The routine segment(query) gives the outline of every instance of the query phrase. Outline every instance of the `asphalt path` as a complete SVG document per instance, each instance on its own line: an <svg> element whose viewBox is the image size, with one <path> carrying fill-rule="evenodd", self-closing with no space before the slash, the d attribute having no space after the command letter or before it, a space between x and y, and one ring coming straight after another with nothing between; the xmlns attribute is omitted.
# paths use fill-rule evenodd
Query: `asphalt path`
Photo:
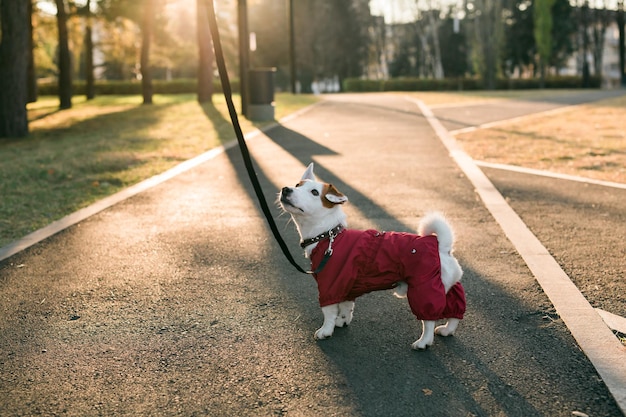
<svg viewBox="0 0 626 417"><path fill-rule="evenodd" d="M322 322L314 279L296 272L278 250L261 215L237 149L230 149L197 167L130 198L0 262L0 415L137 415L452 416L571 416L574 411L592 416L621 416L619 407L526 266L416 106L401 97L389 95L338 95L252 139L249 143L261 182L272 204L281 186L294 184L312 160L321 179L332 182L351 199L346 207L351 227L414 231L421 215L433 209L445 211L457 230L457 255L465 271L463 281L468 297L468 312L454 338L437 338L434 346L422 353L409 349L420 330L405 301L383 291L357 299L355 318L349 329L338 329L332 339L317 342L312 335ZM295 228L275 209L286 239L294 245L293 253L299 255ZM514 183L494 171L503 188Z"/></svg>

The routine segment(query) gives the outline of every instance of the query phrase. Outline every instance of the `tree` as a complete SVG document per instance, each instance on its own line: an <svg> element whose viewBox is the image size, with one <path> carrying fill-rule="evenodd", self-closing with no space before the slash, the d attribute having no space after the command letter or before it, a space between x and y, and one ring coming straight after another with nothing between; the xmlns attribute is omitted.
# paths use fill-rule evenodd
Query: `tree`
<svg viewBox="0 0 626 417"><path fill-rule="evenodd" d="M154 23L155 9L155 0L145 0L144 5L143 17L141 26L142 32L142 44L140 62L140 66L142 77L142 84L143 104L152 104L153 89L152 84L152 75L149 62L151 41Z"/></svg>
<svg viewBox="0 0 626 417"><path fill-rule="evenodd" d="M454 26L454 19L450 15L443 23L440 28L440 41L442 46L441 51L441 57L443 69L446 76L451 77L463 77L467 71L467 43L465 34L461 30L455 31Z"/></svg>
<svg viewBox="0 0 626 417"><path fill-rule="evenodd" d="M145 0L137 1L115 0L100 0L99 5L105 17L116 25L127 26L126 18L138 24L141 30L140 73L141 73L143 104L152 104L153 89L152 86L152 71L150 63L152 42L153 35L156 29L165 27L165 22L161 21L163 0ZM130 38L130 44L126 44L133 49L133 42ZM125 30L125 36L129 32ZM124 55L123 50L120 54ZM117 66L121 65L118 61Z"/></svg>
<svg viewBox="0 0 626 417"><path fill-rule="evenodd" d="M37 80L35 68L33 30L33 5L32 0L27 0L28 12L28 22L29 32L28 61L27 83L28 93L28 101L29 103L37 101Z"/></svg>
<svg viewBox="0 0 626 417"><path fill-rule="evenodd" d="M552 31L553 25L552 10L555 0L535 0L534 5L534 11L533 15L534 19L534 35L540 62L540 87L543 88L545 83L545 77L546 67L550 59L552 50Z"/></svg>
<svg viewBox="0 0 626 417"><path fill-rule="evenodd" d="M1 0L0 6L0 93L0 137L23 137L28 135L28 122L26 108L27 98L27 78L29 42L28 11L27 3L22 0Z"/></svg>
<svg viewBox="0 0 626 417"><path fill-rule="evenodd" d="M198 102L203 103L212 101L213 87L213 54L211 34L208 24L208 17L206 7L206 0L196 0L197 22L198 57L198 90L197 92Z"/></svg>
<svg viewBox="0 0 626 417"><path fill-rule="evenodd" d="M625 30L624 5L624 0L618 0L618 8L617 21L619 36L619 69L621 81L621 85L626 88L626 54L625 47L626 49Z"/></svg>
<svg viewBox="0 0 626 417"><path fill-rule="evenodd" d="M508 12L509 17L505 26L505 43L503 59L506 64L505 69L507 73L512 74L516 72L521 74L531 66L534 62L535 42L533 32L533 13L532 4L529 5L525 0L517 0L511 5L511 9Z"/></svg>
<svg viewBox="0 0 626 417"><path fill-rule="evenodd" d="M582 87L586 88L591 86L590 72L588 59L589 47L589 35L588 31L589 25L589 5L588 0L584 0L583 3L578 12L579 16L579 33L582 39L580 42L582 45Z"/></svg>
<svg viewBox="0 0 626 417"><path fill-rule="evenodd" d="M315 80L343 79L347 77L357 77L363 74L367 63L371 17L369 11L369 0L294 0L294 18L297 77L303 92L310 92L311 82ZM289 39L287 23L287 10L283 1L283 20L279 20L274 26L266 23L276 18L276 12L264 18L259 14L250 11L251 31L257 32L257 43L259 48L253 57L255 63L289 68ZM274 3L272 7L276 11L280 2L264 0L264 4ZM266 32L269 27L277 31L271 35ZM255 5L260 11L263 6L259 3ZM270 55L274 57L273 61L265 60Z"/></svg>
<svg viewBox="0 0 626 417"><path fill-rule="evenodd" d="M602 73L604 49L604 43L606 31L607 28L611 22L611 13L607 10L605 5L601 6L597 5L593 10L593 21L591 27L592 37L593 41L592 46L592 52L594 59L594 75L600 78L602 77Z"/></svg>
<svg viewBox="0 0 626 417"><path fill-rule="evenodd" d="M549 64L557 69L557 74L559 69L564 66L574 50L572 41L576 32L576 23L572 16L573 12L573 7L568 0L556 0L552 8L553 23L552 34L552 51Z"/></svg>
<svg viewBox="0 0 626 417"><path fill-rule="evenodd" d="M64 0L55 0L57 8L57 23L59 44L58 48L59 52L58 59L58 71L60 109L67 109L72 107L72 85L71 62L71 56L69 46L67 24L67 14Z"/></svg>
<svg viewBox="0 0 626 417"><path fill-rule="evenodd" d="M421 50L421 43L415 29L414 25L392 25L393 34L392 41L396 51L389 65L389 76L396 77L419 76L421 67L418 63L418 57L422 55Z"/></svg>
<svg viewBox="0 0 626 417"><path fill-rule="evenodd" d="M33 57L35 69L33 76L33 82L36 82L35 77L57 78L58 74L57 56L58 54L58 39L56 15L51 15L43 12L36 7L33 7L33 12L31 18L33 25ZM33 6L37 4L33 0Z"/></svg>
<svg viewBox="0 0 626 417"><path fill-rule="evenodd" d="M84 52L85 66L86 94L86 98L89 100L95 98L95 88L94 65L93 49L92 28L92 23L91 0L87 0L86 4L84 8L84 13L86 22L84 46L85 50Z"/></svg>
<svg viewBox="0 0 626 417"><path fill-rule="evenodd" d="M440 20L438 17L441 11L432 9L427 12L429 23L430 32L432 37L433 51L433 70L435 79L444 79L444 72L442 63L440 42L439 41L439 30ZM431 6L432 8L432 1Z"/></svg>
<svg viewBox="0 0 626 417"><path fill-rule="evenodd" d="M496 88L496 79L498 67L498 58L503 36L502 5L502 0L474 0L474 23L477 48L476 55L476 59L478 70L482 77L485 88L490 90Z"/></svg>

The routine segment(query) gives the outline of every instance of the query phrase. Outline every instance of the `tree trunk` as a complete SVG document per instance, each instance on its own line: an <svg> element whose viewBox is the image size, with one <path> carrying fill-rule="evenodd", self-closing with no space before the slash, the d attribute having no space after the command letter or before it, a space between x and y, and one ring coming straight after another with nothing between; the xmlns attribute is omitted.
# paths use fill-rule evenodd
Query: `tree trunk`
<svg viewBox="0 0 626 417"><path fill-rule="evenodd" d="M433 55L434 61L433 66L434 66L433 70L435 79L444 79L444 73L441 56L441 50L440 46L438 28L439 30L439 25L437 21L439 17L435 18L434 10L428 11L429 24L432 35L433 43Z"/></svg>
<svg viewBox="0 0 626 417"><path fill-rule="evenodd" d="M592 52L594 59L594 75L602 80L603 64L604 41L605 39L606 29L609 24L608 11L605 9L600 9L596 8L594 11L594 16L592 28L593 40L593 45Z"/></svg>
<svg viewBox="0 0 626 417"><path fill-rule="evenodd" d="M478 9L483 12L476 18L475 25L478 44L482 54L480 71L484 84L484 88L488 90L496 89L498 58L498 51L502 37L502 27L501 16L502 6L500 0L481 0L478 4Z"/></svg>
<svg viewBox="0 0 626 417"><path fill-rule="evenodd" d="M85 8L86 18L85 48L85 60L86 96L87 100L93 99L95 96L95 85L94 74L93 53L92 26L91 8L90 10L91 0L87 0Z"/></svg>
<svg viewBox="0 0 626 417"><path fill-rule="evenodd" d="M23 137L28 135L28 121L26 107L28 90L27 83L29 33L28 18L29 20L27 3L22 0L1 0L0 5L0 26L1 30L0 47L0 137Z"/></svg>
<svg viewBox="0 0 626 417"><path fill-rule="evenodd" d="M624 7L624 0L620 0L618 3L618 11L617 20L619 36L619 63L620 81L622 86L626 88L626 47L625 30Z"/></svg>
<svg viewBox="0 0 626 417"><path fill-rule="evenodd" d="M583 52L582 75L582 88L588 88L591 84L589 66L588 58L589 44L588 25L589 27L588 19L588 15L589 9L588 0L585 0L580 10L581 16Z"/></svg>
<svg viewBox="0 0 626 417"><path fill-rule="evenodd" d="M208 24L208 16L206 8L206 0L196 0L197 16L197 26L198 48L199 57L198 66L198 86L197 94L199 103L212 102L213 86L213 54L211 34Z"/></svg>
<svg viewBox="0 0 626 417"><path fill-rule="evenodd" d="M27 83L28 98L27 102L29 103L37 101L38 92L37 87L37 79L35 70L34 53L33 28L32 19L33 5L32 0L27 0L28 10L28 21L29 33L28 60Z"/></svg>
<svg viewBox="0 0 626 417"><path fill-rule="evenodd" d="M550 60L553 47L552 44L552 31L553 27L552 8L554 4L554 0L536 0L534 4L533 14L534 32L535 43L539 57L540 75L540 88L544 88L547 67Z"/></svg>
<svg viewBox="0 0 626 417"><path fill-rule="evenodd" d="M65 8L65 4L64 0L55 0L57 8L57 22L59 42L59 61L58 65L59 75L59 89L60 109L67 109L72 107L72 86L71 63L71 56L69 48L69 44L67 26L67 14Z"/></svg>
<svg viewBox="0 0 626 417"><path fill-rule="evenodd" d="M142 42L140 64L142 79L142 84L143 104L152 104L153 91L151 70L149 65L150 47L153 29L155 9L154 0L146 0L143 17L142 32Z"/></svg>

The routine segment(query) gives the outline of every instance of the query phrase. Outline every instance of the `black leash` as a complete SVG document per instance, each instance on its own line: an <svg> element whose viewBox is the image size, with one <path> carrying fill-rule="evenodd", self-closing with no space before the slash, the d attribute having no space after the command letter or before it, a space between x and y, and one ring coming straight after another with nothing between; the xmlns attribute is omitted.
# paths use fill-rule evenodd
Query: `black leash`
<svg viewBox="0 0 626 417"><path fill-rule="evenodd" d="M208 0L207 5L209 24L211 31L216 61L221 82L223 93L225 97L231 120L248 175L252 184L258 200L271 230L288 261L300 272L305 273L313 273L310 271L306 271L296 263L280 233L272 215L255 172L247 146L238 119L237 113L234 106L232 96L232 91L225 64L214 8L214 0Z"/></svg>

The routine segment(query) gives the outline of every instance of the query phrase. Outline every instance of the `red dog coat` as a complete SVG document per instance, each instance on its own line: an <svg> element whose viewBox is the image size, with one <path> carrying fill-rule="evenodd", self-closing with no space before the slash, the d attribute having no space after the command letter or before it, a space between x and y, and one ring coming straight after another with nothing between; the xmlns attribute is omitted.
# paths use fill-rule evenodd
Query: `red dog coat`
<svg viewBox="0 0 626 417"><path fill-rule="evenodd" d="M441 270L437 237L393 232L380 232L373 230L361 231L347 229L337 235L332 245L333 253L321 271L313 275L317 282L319 294L319 302L322 307L348 300L352 301L361 295L374 291L394 288L400 280L408 284L407 298L413 314L420 320L435 320L447 318L455 318L462 319L466 306L464 289L460 283L456 283L446 294L441 278ZM324 257L330 240L326 239L319 242L311 254L311 269L315 271Z"/></svg>

